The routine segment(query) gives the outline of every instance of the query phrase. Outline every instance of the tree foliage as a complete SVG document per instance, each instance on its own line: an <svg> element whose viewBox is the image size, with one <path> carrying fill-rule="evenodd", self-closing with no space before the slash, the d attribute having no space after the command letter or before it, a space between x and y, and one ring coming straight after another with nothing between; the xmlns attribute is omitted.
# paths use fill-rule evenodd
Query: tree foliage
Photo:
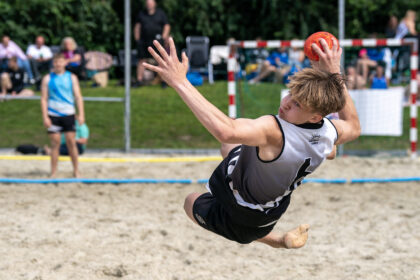
<svg viewBox="0 0 420 280"><path fill-rule="evenodd" d="M10 1L0 1L0 17L1 21L0 30L1 34L9 34L14 41L23 47L34 41L35 36L41 34L45 36L47 40L47 44L54 45L59 45L63 37L70 36L74 37L78 44L82 45L87 49L91 49L111 51L122 46L123 26L117 14L111 5L111 1L95 0L80 0L76 1L72 0L33 0L29 1L25 0L12 0Z"/></svg>
<svg viewBox="0 0 420 280"><path fill-rule="evenodd" d="M315 31L324 30L338 35L338 0L331 1L277 0L157 0L158 4L167 14L172 27L172 34L179 45L183 45L187 35L204 35L210 37L212 44L224 44L227 38L233 37L242 40L251 40L259 37L263 39L283 39L304 38ZM64 36L73 36L78 43L89 49L104 50L114 54L123 47L124 29L124 1L120 0L13 0L5 1L0 0L0 18L3 23L0 27L0 32L10 34L13 40L22 46L26 46L39 34L44 34L47 38L47 43L57 45ZM346 38L364 38L375 32L382 37L390 15L396 15L400 20L408 8L420 12L420 1L406 0L346 0ZM144 1L131 1L132 12L131 16L133 25L138 11L144 7ZM420 31L420 20L416 28Z"/></svg>

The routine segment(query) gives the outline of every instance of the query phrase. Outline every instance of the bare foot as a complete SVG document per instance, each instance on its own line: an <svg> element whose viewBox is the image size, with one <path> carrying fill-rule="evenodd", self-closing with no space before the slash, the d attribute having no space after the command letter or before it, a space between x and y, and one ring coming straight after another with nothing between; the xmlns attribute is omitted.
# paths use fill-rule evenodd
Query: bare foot
<svg viewBox="0 0 420 280"><path fill-rule="evenodd" d="M304 246L308 238L308 234L309 226L308 224L303 224L298 227L286 233L283 237L285 248L290 249L295 249L300 248Z"/></svg>
<svg viewBox="0 0 420 280"><path fill-rule="evenodd" d="M73 176L75 178L80 178L80 174L79 171L74 171Z"/></svg>
<svg viewBox="0 0 420 280"><path fill-rule="evenodd" d="M51 173L49 177L49 178L53 179L56 178L56 173L54 172L55 173Z"/></svg>

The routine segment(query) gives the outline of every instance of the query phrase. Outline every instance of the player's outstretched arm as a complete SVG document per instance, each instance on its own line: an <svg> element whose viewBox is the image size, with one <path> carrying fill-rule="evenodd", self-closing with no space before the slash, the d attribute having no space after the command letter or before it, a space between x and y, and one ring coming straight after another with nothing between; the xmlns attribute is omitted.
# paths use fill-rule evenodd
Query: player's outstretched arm
<svg viewBox="0 0 420 280"><path fill-rule="evenodd" d="M356 109L344 83L343 85L343 90L345 95L346 101L345 105L339 113L340 120L332 120L332 121L336 128L338 133L338 139L336 144L341 144L352 141L359 137L361 131L360 124ZM324 39L320 39L320 43L323 47L322 51L316 44L312 44L313 50L318 54L320 58L319 62L312 62L313 68L335 73L340 73L340 60L342 52L342 49L338 47L337 41L335 39L331 50Z"/></svg>
<svg viewBox="0 0 420 280"><path fill-rule="evenodd" d="M281 131L277 128L277 124L272 116L265 116L255 120L247 119L238 119L234 120L228 117L216 107L204 98L198 91L186 78L186 74L188 70L188 59L185 53L182 54L182 62L179 61L173 39L169 38L170 54L156 41L153 42L160 54L156 53L150 46L148 50L158 63L158 67L144 62L144 66L148 69L158 73L165 82L176 90L180 96L197 118L214 137L219 141L223 143L239 143L254 146L263 146L273 142L274 138L281 138ZM272 135L280 132L280 136Z"/></svg>

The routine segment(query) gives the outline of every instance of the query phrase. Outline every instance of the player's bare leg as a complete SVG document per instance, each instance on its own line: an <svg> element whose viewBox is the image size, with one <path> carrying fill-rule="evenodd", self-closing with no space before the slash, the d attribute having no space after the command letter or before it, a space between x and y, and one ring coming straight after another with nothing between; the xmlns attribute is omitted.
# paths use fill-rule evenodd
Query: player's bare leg
<svg viewBox="0 0 420 280"><path fill-rule="evenodd" d="M50 155L51 159L51 170L50 177L53 178L56 176L57 167L58 163L59 152L60 142L61 137L60 133L53 133L49 134L51 142L51 151Z"/></svg>
<svg viewBox="0 0 420 280"><path fill-rule="evenodd" d="M195 201L201 194L202 193L198 193L194 192L195 193L191 193L185 198L184 205L184 209L188 217L195 223L197 223L194 217L193 212L193 206Z"/></svg>
<svg viewBox="0 0 420 280"><path fill-rule="evenodd" d="M303 247L306 243L308 236L309 224L303 224L298 227L284 234L273 232L269 233L268 235L261 239L257 240L258 241L268 245L275 248L296 249Z"/></svg>
<svg viewBox="0 0 420 280"><path fill-rule="evenodd" d="M142 82L143 80L144 73L145 71L144 62L146 62L146 59L140 59L137 65L137 81Z"/></svg>
<svg viewBox="0 0 420 280"><path fill-rule="evenodd" d="M73 175L75 178L79 178L80 176L78 166L78 151L75 138L75 132L66 132L65 134L67 147L68 149L69 155L71 159L73 167Z"/></svg>

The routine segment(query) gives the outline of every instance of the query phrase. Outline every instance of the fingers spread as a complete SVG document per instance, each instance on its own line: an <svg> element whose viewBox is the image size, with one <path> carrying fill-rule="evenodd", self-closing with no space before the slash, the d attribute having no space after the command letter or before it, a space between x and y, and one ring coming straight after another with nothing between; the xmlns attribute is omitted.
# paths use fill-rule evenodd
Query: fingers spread
<svg viewBox="0 0 420 280"><path fill-rule="evenodd" d="M161 68L158 67L150 64L148 63L143 63L144 67L149 70L159 73L161 72Z"/></svg>
<svg viewBox="0 0 420 280"><path fill-rule="evenodd" d="M170 56L177 60L178 60L178 58L177 54L176 49L173 38L171 36L169 39L170 52Z"/></svg>
<svg viewBox="0 0 420 280"><path fill-rule="evenodd" d="M340 47L338 51L338 56L341 56L343 51L344 50Z"/></svg>
<svg viewBox="0 0 420 280"><path fill-rule="evenodd" d="M317 53L319 57L325 57L325 53L319 48L317 44L314 43L310 46L312 46L313 51Z"/></svg>
<svg viewBox="0 0 420 280"><path fill-rule="evenodd" d="M148 47L148 50L149 52L154 58L158 63L160 65L165 66L166 64L166 63L155 51L152 47Z"/></svg>
<svg viewBox="0 0 420 280"><path fill-rule="evenodd" d="M185 52L182 52L182 63L185 68L188 69L189 65L188 64L188 58Z"/></svg>
<svg viewBox="0 0 420 280"><path fill-rule="evenodd" d="M319 38L319 42L321 45L323 50L327 55L330 51L330 50L326 41L324 40L326 39L321 38L320 40Z"/></svg>
<svg viewBox="0 0 420 280"><path fill-rule="evenodd" d="M162 46L157 40L154 40L153 43L158 50L160 54L165 61L167 61L169 57L166 51Z"/></svg>

